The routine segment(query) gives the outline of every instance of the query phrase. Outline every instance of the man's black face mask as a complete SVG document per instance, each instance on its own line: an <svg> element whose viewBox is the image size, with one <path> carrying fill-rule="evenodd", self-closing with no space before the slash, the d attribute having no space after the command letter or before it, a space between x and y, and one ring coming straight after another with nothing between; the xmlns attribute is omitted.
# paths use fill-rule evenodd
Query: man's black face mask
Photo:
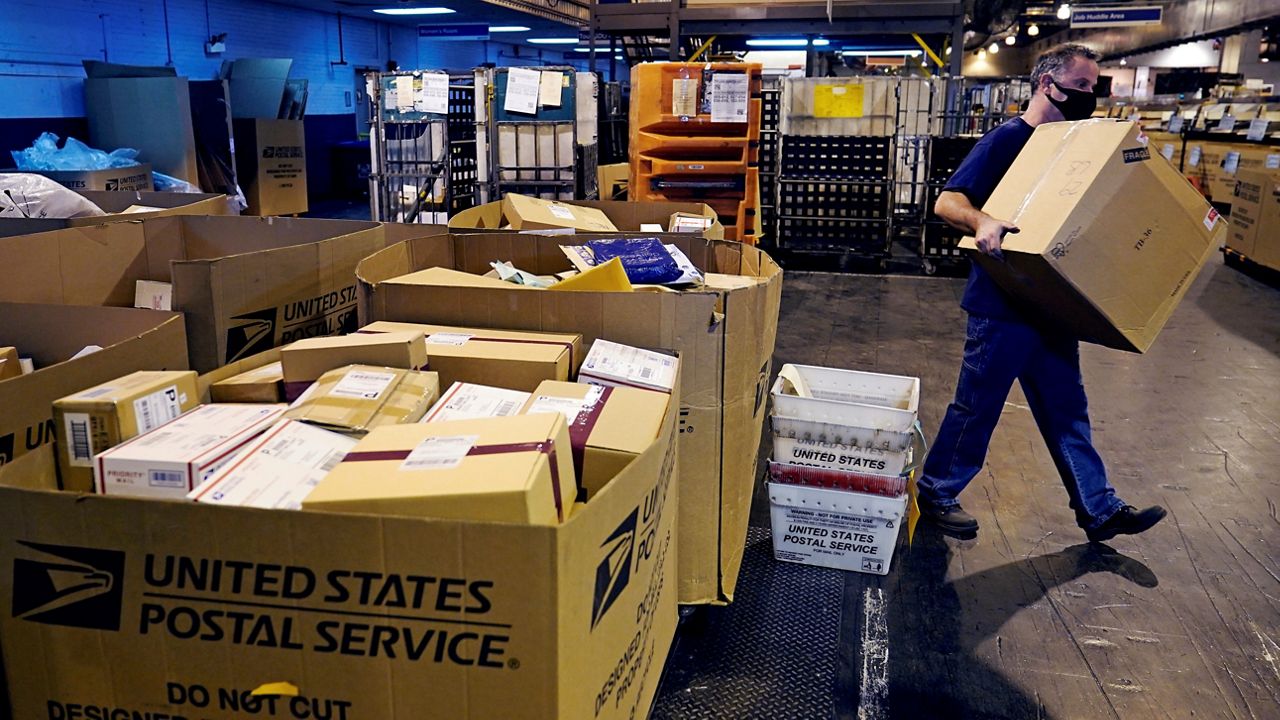
<svg viewBox="0 0 1280 720"><path fill-rule="evenodd" d="M1072 121L1090 118L1096 108L1097 99L1093 92L1073 89L1062 86L1055 81L1050 82L1066 97L1062 100L1057 100L1049 93L1048 100L1060 111L1065 120Z"/></svg>

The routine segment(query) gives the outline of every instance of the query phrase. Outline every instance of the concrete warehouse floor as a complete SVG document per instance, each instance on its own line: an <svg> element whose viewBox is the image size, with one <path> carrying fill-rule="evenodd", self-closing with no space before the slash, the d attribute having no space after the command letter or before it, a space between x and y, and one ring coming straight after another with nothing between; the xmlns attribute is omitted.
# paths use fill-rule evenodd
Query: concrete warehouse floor
<svg viewBox="0 0 1280 720"><path fill-rule="evenodd" d="M1280 718L1280 293L1213 259L1149 353L1141 356L1088 345L1081 349L1096 442L1122 498L1138 507L1159 502L1171 515L1148 533L1090 547L1074 523L1067 498L1019 389L1010 395L985 469L960 498L983 526L975 540L946 539L922 521L911 548L902 541L886 578L774 563L775 583L749 562L729 608L701 608L682 626L653 717L857 718ZM964 316L958 305L963 279L791 272L786 275L774 368L793 362L913 375L922 379L921 420L931 437L953 393L964 336ZM761 670L762 662L736 668L733 653L745 643L799 648L800 672ZM818 601L833 582L839 589L829 620L793 608ZM768 526L768 503L761 488L754 507L753 526ZM832 689L817 701L795 688L815 680ZM769 552L767 540L754 528L748 555Z"/></svg>

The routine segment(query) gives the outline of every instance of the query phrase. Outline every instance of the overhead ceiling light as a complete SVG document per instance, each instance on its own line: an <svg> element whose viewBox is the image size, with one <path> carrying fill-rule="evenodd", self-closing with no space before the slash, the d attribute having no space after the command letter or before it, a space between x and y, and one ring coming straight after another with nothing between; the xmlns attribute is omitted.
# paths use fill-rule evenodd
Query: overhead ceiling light
<svg viewBox="0 0 1280 720"><path fill-rule="evenodd" d="M996 54L1000 51L1000 47L998 43L993 41L987 48L988 52L992 54Z"/></svg>
<svg viewBox="0 0 1280 720"><path fill-rule="evenodd" d="M887 50L871 50L847 49L840 52L842 56L864 56L887 57L895 57L899 56L908 57L913 57L921 55L922 51L918 50L891 49Z"/></svg>
<svg viewBox="0 0 1280 720"><path fill-rule="evenodd" d="M415 7L413 8L382 8L373 10L374 13L397 16L426 15L433 15L450 14L455 13L455 10L444 7Z"/></svg>
<svg viewBox="0 0 1280 720"><path fill-rule="evenodd" d="M578 38L528 38L527 42L534 44L546 44L550 45L561 44L578 44Z"/></svg>
<svg viewBox="0 0 1280 720"><path fill-rule="evenodd" d="M587 53L591 52L591 48L587 47L577 47L573 48L573 52L582 53Z"/></svg>
<svg viewBox="0 0 1280 720"><path fill-rule="evenodd" d="M746 45L752 47L806 47L809 43L808 39L800 38L764 38L760 39L747 39Z"/></svg>
<svg viewBox="0 0 1280 720"><path fill-rule="evenodd" d="M825 47L830 45L830 40L821 38L817 38L812 41L812 45L816 47Z"/></svg>
<svg viewBox="0 0 1280 720"><path fill-rule="evenodd" d="M1126 66L1127 64L1127 59L1123 58L1122 57L1118 63L1122 66Z"/></svg>
<svg viewBox="0 0 1280 720"><path fill-rule="evenodd" d="M530 27L515 25L509 26L490 26L488 30L492 33L521 32L525 32L530 30Z"/></svg>
<svg viewBox="0 0 1280 720"><path fill-rule="evenodd" d="M1005 44L1011 46L1016 44L1016 35L1010 35L1005 38Z"/></svg>
<svg viewBox="0 0 1280 720"><path fill-rule="evenodd" d="M1035 37L1039 35L1040 31L1039 27L1035 24L1031 24L1027 29L1028 36Z"/></svg>
<svg viewBox="0 0 1280 720"><path fill-rule="evenodd" d="M1265 57L1261 58L1260 57L1260 62L1265 63L1266 63L1270 62L1270 58Z"/></svg>
<svg viewBox="0 0 1280 720"><path fill-rule="evenodd" d="M615 55L614 57L615 59L620 61L625 59L623 55Z"/></svg>
<svg viewBox="0 0 1280 720"><path fill-rule="evenodd" d="M1071 6L1067 3L1063 3L1057 8L1056 17L1061 20L1069 20L1071 16Z"/></svg>

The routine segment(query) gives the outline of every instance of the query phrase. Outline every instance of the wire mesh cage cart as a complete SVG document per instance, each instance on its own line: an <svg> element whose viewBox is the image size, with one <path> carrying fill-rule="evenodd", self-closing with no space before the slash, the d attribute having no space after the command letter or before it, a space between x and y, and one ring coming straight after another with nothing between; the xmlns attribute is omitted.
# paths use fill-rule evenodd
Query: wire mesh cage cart
<svg viewBox="0 0 1280 720"><path fill-rule="evenodd" d="M475 102L475 89L468 76L452 77L445 72L422 71L368 73L366 81L371 101L371 138L370 201L371 217L377 221L413 223L445 223L448 215L476 204L476 150L474 126L468 117Z"/></svg>

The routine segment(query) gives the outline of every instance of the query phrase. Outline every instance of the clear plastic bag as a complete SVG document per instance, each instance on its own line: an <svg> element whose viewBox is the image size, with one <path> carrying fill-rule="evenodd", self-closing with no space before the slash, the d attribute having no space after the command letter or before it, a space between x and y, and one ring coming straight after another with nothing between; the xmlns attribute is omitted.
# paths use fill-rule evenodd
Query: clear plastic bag
<svg viewBox="0 0 1280 720"><path fill-rule="evenodd" d="M140 164L137 160L138 150L130 148L120 148L109 153L89 146L69 136L62 147L58 147L59 136L45 131L38 137L31 147L18 151L11 151L11 155L18 169L26 171L58 170L71 171L96 170L134 166Z"/></svg>
<svg viewBox="0 0 1280 720"><path fill-rule="evenodd" d="M152 171L154 190L164 192L191 193L200 193L201 189L197 186L181 179L158 172Z"/></svg>
<svg viewBox="0 0 1280 720"><path fill-rule="evenodd" d="M0 218L66 218L100 216L105 214L99 207L81 195L44 176L27 173L0 173Z"/></svg>

